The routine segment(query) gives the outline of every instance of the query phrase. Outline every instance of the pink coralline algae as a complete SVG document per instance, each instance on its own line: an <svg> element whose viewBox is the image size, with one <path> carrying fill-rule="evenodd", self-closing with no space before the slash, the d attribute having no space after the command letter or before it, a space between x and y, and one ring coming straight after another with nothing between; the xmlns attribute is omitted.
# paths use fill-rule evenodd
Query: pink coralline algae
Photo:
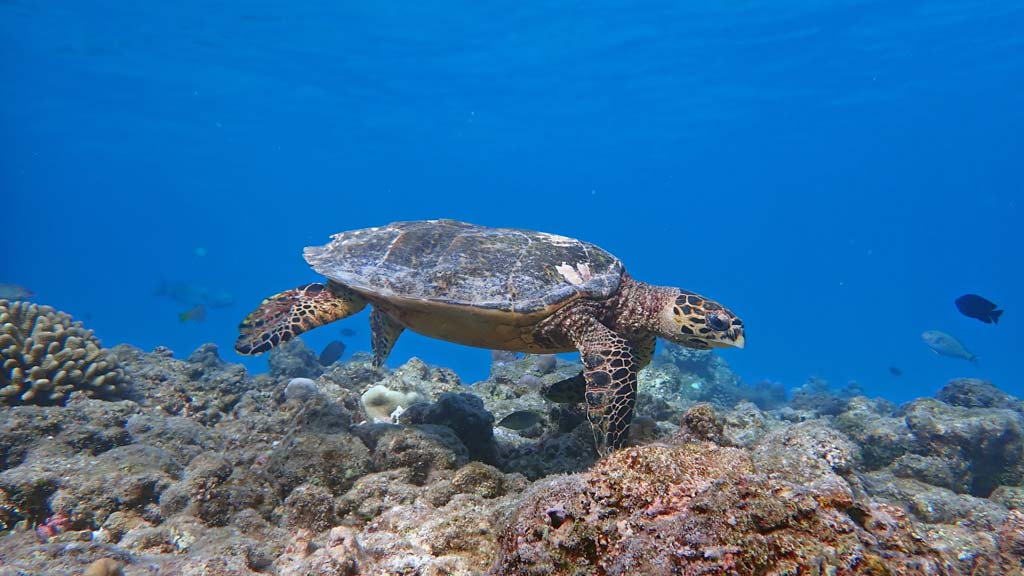
<svg viewBox="0 0 1024 576"><path fill-rule="evenodd" d="M70 525L70 518L62 512L58 512L48 518L41 524L36 527L36 533L44 542L57 534L66 530Z"/></svg>

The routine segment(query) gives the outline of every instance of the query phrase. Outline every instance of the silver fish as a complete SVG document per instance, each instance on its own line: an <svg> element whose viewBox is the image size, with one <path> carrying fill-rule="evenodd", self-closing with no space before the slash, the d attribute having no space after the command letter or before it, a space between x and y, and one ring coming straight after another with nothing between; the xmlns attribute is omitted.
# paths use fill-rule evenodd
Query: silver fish
<svg viewBox="0 0 1024 576"><path fill-rule="evenodd" d="M947 357L964 359L976 364L978 363L978 357L971 352L960 342L953 336L937 330L929 330L922 333L922 339L936 354Z"/></svg>
<svg viewBox="0 0 1024 576"><path fill-rule="evenodd" d="M0 283L0 299L9 300L26 300L36 295L30 290L22 286L15 284Z"/></svg>

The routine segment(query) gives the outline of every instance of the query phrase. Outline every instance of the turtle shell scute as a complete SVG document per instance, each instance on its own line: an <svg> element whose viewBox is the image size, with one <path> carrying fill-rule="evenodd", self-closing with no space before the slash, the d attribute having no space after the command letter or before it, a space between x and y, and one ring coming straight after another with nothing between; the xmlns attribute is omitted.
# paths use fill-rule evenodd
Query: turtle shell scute
<svg viewBox="0 0 1024 576"><path fill-rule="evenodd" d="M398 222L385 226L338 233L327 245L305 248L306 259L315 270L332 280L368 295L399 303L405 299L520 313L552 311L577 298L606 299L618 290L624 270L622 263L614 256L592 244L566 237L528 230L486 227L450 220Z"/></svg>

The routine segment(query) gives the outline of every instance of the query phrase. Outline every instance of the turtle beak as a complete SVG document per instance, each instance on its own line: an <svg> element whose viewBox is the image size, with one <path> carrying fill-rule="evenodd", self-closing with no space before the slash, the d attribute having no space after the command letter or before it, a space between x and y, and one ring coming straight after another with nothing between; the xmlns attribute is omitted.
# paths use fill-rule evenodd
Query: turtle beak
<svg viewBox="0 0 1024 576"><path fill-rule="evenodd" d="M733 348L734 347L741 349L745 348L745 335L742 330L736 329L734 332Z"/></svg>
<svg viewBox="0 0 1024 576"><path fill-rule="evenodd" d="M729 331L724 338L709 341L708 343L715 348L726 348L733 347L741 349L745 348L745 334L742 327L735 327Z"/></svg>

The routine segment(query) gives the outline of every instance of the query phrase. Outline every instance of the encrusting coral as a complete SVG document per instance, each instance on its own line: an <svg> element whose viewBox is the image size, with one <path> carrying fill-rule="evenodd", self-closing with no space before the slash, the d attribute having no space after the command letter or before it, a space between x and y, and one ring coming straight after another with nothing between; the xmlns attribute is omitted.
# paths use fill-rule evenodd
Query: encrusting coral
<svg viewBox="0 0 1024 576"><path fill-rule="evenodd" d="M14 302L0 299L0 360L4 368L0 372L0 403L13 404L63 404L72 392L79 389L92 398L108 398L121 396L128 390L125 375L116 360L102 346L93 334L70 316L51 307L27 302Z"/></svg>
<svg viewBox="0 0 1024 576"><path fill-rule="evenodd" d="M392 390L383 385L379 384L373 386L363 393L361 399L366 413L373 421L392 422L392 414L399 408L406 408L420 400L420 395L414 392L405 393Z"/></svg>

